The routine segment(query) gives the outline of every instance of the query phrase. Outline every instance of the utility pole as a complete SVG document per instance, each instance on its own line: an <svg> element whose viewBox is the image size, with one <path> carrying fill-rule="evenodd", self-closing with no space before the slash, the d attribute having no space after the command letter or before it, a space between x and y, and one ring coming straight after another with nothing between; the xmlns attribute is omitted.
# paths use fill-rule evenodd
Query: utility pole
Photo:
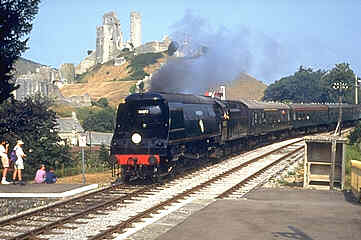
<svg viewBox="0 0 361 240"><path fill-rule="evenodd" d="M338 91L339 97L338 95L339 107L339 114L338 121L334 134L336 136L341 136L341 132L342 114L342 97L344 89L348 89L349 86L345 83L341 82L335 82L332 87L336 90Z"/></svg>

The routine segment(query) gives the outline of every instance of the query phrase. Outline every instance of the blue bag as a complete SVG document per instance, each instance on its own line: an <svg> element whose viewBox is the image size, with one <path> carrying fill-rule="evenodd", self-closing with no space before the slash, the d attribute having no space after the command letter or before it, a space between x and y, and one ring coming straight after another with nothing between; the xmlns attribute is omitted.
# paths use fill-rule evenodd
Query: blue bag
<svg viewBox="0 0 361 240"><path fill-rule="evenodd" d="M11 163L15 163L17 161L17 157L15 149L14 151L13 149L10 153L10 161Z"/></svg>

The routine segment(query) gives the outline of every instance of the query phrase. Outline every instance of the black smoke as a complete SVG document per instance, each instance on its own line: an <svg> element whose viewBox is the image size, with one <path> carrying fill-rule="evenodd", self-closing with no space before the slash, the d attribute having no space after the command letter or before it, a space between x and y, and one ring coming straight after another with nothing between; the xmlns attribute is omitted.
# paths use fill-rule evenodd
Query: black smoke
<svg viewBox="0 0 361 240"><path fill-rule="evenodd" d="M226 27L221 27L215 30L210 26L206 20L194 14L190 11L186 11L185 17L171 27L174 31L171 35L171 39L179 44L179 50L187 54L181 58L170 58L168 62L156 73L152 76L151 80L150 89L159 91L201 94L211 87L217 86L222 83L228 83L238 78L241 73L250 73L256 69L261 69L260 74L268 77L273 74L273 69L279 69L279 59L285 59L281 48L277 41L258 35L258 43L251 42L254 38L249 30L244 27L240 27L233 32ZM255 59L254 54L262 52L260 59Z"/></svg>

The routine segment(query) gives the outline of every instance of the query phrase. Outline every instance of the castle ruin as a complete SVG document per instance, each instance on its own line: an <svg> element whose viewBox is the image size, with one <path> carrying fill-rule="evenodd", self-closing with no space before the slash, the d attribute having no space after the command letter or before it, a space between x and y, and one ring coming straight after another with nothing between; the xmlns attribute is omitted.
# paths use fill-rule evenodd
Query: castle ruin
<svg viewBox="0 0 361 240"><path fill-rule="evenodd" d="M123 39L123 35L121 31L120 24L119 20L114 12L110 12L103 15L103 25L98 27L97 26L96 49L96 64L102 64L111 60L115 58L119 54L121 49L124 47Z"/></svg>
<svg viewBox="0 0 361 240"><path fill-rule="evenodd" d="M131 12L130 15L130 43L134 46L132 47L136 48L142 45L141 37L141 16L139 12Z"/></svg>
<svg viewBox="0 0 361 240"><path fill-rule="evenodd" d="M18 75L16 78L16 84L19 84L20 86L14 93L15 99L20 100L32 95L39 94L43 96L49 97L53 95L55 88L54 82L59 78L57 70L50 67L44 66L40 66L42 67L37 68L35 72L30 72L32 73Z"/></svg>
<svg viewBox="0 0 361 240"><path fill-rule="evenodd" d="M142 45L141 38L141 17L140 13L136 12L131 12L130 17L130 40L127 42L125 41L122 33L121 28L120 22L115 12L108 12L103 15L103 23L101 26L97 26L96 31L96 51L88 51L88 56L82 61L80 63L75 69L75 74L81 74L87 72L91 68L97 64L102 64L112 60L113 60L118 64L125 62L121 59L117 59L117 57L124 48L134 49Z"/></svg>

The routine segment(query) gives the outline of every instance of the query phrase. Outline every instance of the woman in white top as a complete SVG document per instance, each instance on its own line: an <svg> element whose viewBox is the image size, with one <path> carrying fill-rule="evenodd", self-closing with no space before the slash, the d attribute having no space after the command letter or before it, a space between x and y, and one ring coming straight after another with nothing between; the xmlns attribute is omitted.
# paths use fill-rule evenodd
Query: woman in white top
<svg viewBox="0 0 361 240"><path fill-rule="evenodd" d="M15 152L16 150L17 159L14 165L13 181L14 184L16 184L16 177L18 176L19 183L22 185L26 184L22 181L22 170L24 169L24 165L23 158L26 156L23 151L22 146L25 143L21 140L19 140L18 139L17 144L14 148Z"/></svg>
<svg viewBox="0 0 361 240"><path fill-rule="evenodd" d="M9 163L9 159L7 153L8 153L8 149L9 145L5 140L1 140L0 145L0 156L3 168L1 184L9 184L9 183L6 179L7 171L8 173Z"/></svg>

